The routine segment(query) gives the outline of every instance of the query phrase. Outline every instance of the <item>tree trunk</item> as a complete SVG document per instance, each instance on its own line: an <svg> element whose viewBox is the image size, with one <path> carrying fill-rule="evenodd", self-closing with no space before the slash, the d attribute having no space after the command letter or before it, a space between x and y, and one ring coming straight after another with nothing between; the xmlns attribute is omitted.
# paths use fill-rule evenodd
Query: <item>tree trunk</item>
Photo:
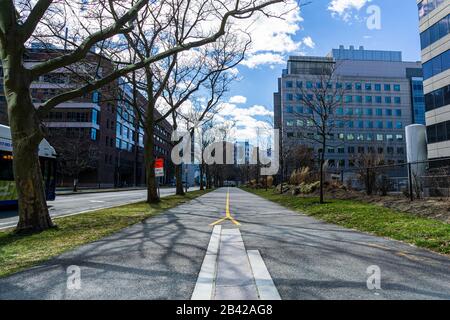
<svg viewBox="0 0 450 320"><path fill-rule="evenodd" d="M182 174L182 165L177 165L175 166L176 184L176 195L184 196L185 194L183 187Z"/></svg>
<svg viewBox="0 0 450 320"><path fill-rule="evenodd" d="M327 141L323 140L322 147L322 151L320 157L320 204L324 204L324 172L323 172L325 160L325 152L326 142Z"/></svg>
<svg viewBox="0 0 450 320"><path fill-rule="evenodd" d="M160 200L158 193L154 166L155 162L155 159L153 151L154 147L153 132L153 126L146 126L146 138L144 144L145 144L144 151L144 157L146 172L147 194L147 203L158 203Z"/></svg>
<svg viewBox="0 0 450 320"><path fill-rule="evenodd" d="M200 190L203 191L204 189L204 181L203 183L204 172L203 163L199 165L200 173L199 177L200 181L199 182L200 186Z"/></svg>
<svg viewBox="0 0 450 320"><path fill-rule="evenodd" d="M31 99L30 90L31 78L28 71L22 67L22 51L21 49L3 59L5 92L7 99L9 123L10 123L13 146L13 169L15 181L18 193L19 219L16 232L33 232L46 230L54 226L49 214L46 202L45 191L42 174L40 167L38 151L43 135L40 122L37 116L36 111Z"/></svg>

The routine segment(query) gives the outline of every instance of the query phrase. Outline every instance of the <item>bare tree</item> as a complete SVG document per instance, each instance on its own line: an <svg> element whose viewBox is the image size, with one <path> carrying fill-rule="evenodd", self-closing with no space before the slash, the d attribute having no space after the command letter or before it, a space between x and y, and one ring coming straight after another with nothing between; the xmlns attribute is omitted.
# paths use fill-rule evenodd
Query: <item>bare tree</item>
<svg viewBox="0 0 450 320"><path fill-rule="evenodd" d="M36 231L48 229L53 226L45 200L38 155L38 146L44 135L41 119L58 104L80 97L136 70L141 69L177 53L214 42L224 35L229 19L246 19L272 5L285 0L256 1L226 0L219 3L212 0L198 0L190 1L174 0L148 1L144 0L132 1L103 0L96 2L87 10L80 10L84 3L50 0L24 1L2 0L0 4L0 56L4 71L4 87L7 99L8 111L14 150L14 161L13 166L19 201L19 219L17 231ZM32 101L30 91L31 83L41 76L59 69L75 65L115 36L127 34L135 28L134 22L143 19L143 9L150 5L152 9L147 11L145 19L153 20L153 7L164 6L163 13L164 21L170 21L168 31L164 35L170 37L176 17L181 17L181 22L186 22L185 27L196 31L181 42L175 41L168 47L163 47L146 58L135 63L118 64L116 69L103 75L99 73L95 80L83 86L69 89L49 99L36 109ZM44 42L45 38L66 49L44 61L27 68L23 60L27 43L35 40ZM204 28L205 21L214 28ZM115 48L119 45L112 43L109 47Z"/></svg>
<svg viewBox="0 0 450 320"><path fill-rule="evenodd" d="M88 137L80 130L76 130L75 136L60 136L52 142L58 155L58 171L63 177L67 176L73 178L73 190L75 193L78 189L78 183L80 174L89 170L94 169L98 166L99 154L98 148L91 144Z"/></svg>
<svg viewBox="0 0 450 320"><path fill-rule="evenodd" d="M344 121L345 117L337 114L338 108L343 108L344 96L346 90L345 86L340 83L337 74L338 67L334 61L325 62L318 66L315 75L308 78L308 83L299 88L301 93L299 99L306 108L303 113L296 113L298 120L302 122L301 124L305 129L305 133L302 138L320 146L319 153L320 198L320 203L324 204L324 166L326 162L325 156L330 143L336 144L334 133L337 121Z"/></svg>
<svg viewBox="0 0 450 320"><path fill-rule="evenodd" d="M227 91L229 86L237 77L230 71L242 61L250 41L243 43L230 33L227 33L224 37L215 43L202 49L183 60L179 57L175 63L170 79L167 83L162 95L167 106L172 115L172 121L173 131L176 132L179 128L179 120L182 120L189 135L194 136L196 128L200 127L202 122L211 120L215 112L213 112L220 100ZM206 105L195 108L189 99L200 90L204 91L207 99ZM184 195L182 180L182 163L175 166L176 182L176 195ZM187 110L182 110L183 105L187 105ZM180 143L180 141L175 141L174 144Z"/></svg>

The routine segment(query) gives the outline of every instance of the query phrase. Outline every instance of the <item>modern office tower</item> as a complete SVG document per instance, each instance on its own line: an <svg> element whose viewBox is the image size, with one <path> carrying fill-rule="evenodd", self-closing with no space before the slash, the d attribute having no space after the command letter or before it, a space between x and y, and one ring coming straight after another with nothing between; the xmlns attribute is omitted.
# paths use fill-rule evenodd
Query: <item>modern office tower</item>
<svg viewBox="0 0 450 320"><path fill-rule="evenodd" d="M317 81L326 66L331 67L335 71L328 85L331 92L341 92L344 96L331 97L340 101L341 105L334 110L333 120L334 124L327 148L325 152L329 167L334 168L339 172L343 171L348 172L354 171L357 159L366 155L374 154L386 164L403 164L406 160L405 127L415 122L420 122L423 117L423 95L421 88L422 67L420 62L403 62L401 52L364 50L363 46L356 50L353 46L347 49L342 46L325 57L310 57L306 56L290 57L287 67L279 81L278 91L274 96L275 127L282 130L282 151L297 145L306 145L317 155L321 149L320 144L313 141L314 133L309 130L308 115L313 113L304 103L304 94L311 92L321 84ZM320 99L311 94L311 99Z"/></svg>
<svg viewBox="0 0 450 320"><path fill-rule="evenodd" d="M424 87L426 111L426 120L428 140L428 155L429 159L437 159L450 157L450 0L424 0L422 1L417 1L419 13L422 56L424 75Z"/></svg>
<svg viewBox="0 0 450 320"><path fill-rule="evenodd" d="M57 179L58 186L70 187L73 183L74 176L78 176L79 187L103 187L144 185L146 178L145 171L143 145L145 137L132 108L123 97L131 94L131 90L119 79L91 93L87 93L82 97L57 105L44 120L48 133L47 138L55 148L59 156L58 174ZM31 92L34 104L37 106L52 97L71 88L79 86L79 82L84 76L88 77L92 74L75 74L69 69L62 69L41 77L31 84ZM166 159L166 176L160 183L169 183L173 177L173 172L170 159L171 145L171 125L167 121L163 121L155 127L154 144L154 156ZM24 58L27 67L39 62L66 53L60 49L31 45ZM0 64L0 124L8 125L6 102L4 95L2 68ZM113 67L107 59L102 59L100 68L98 72L106 72ZM143 108L147 105L144 97L140 94L139 101ZM89 56L85 62L88 71ZM98 63L98 56L95 56L95 63ZM161 116L155 114L156 119Z"/></svg>

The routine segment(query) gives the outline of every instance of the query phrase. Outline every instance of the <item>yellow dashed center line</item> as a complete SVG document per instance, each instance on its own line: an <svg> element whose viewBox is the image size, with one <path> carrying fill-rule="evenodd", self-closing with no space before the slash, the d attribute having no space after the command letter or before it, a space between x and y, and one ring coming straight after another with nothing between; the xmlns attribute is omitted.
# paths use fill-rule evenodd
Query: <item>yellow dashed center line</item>
<svg viewBox="0 0 450 320"><path fill-rule="evenodd" d="M230 193L228 188L227 192L226 201L226 205L225 212L226 214L224 218L218 220L210 225L210 226L214 226L219 224L227 220L229 220L236 225L239 226L241 225L238 221L234 219L231 215L229 207L230 199Z"/></svg>

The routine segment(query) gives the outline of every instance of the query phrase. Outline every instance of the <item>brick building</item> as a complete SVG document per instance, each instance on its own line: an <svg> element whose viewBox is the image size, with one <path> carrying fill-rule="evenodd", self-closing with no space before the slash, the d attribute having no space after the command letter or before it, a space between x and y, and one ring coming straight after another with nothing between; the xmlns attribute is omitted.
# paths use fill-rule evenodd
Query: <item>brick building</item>
<svg viewBox="0 0 450 320"><path fill-rule="evenodd" d="M132 107L120 98L125 94L129 94L127 87L119 79L96 91L87 93L83 97L60 104L50 112L44 122L48 132L48 139L59 155L58 186L71 186L77 175L80 187L104 187L145 185L145 171L143 146L145 137ZM59 93L78 87L87 80L107 74L113 69L113 65L106 59L93 54L83 62L72 69L61 69L41 77L31 85L32 98L36 106ZM171 150L170 138L172 129L170 123L163 121L156 127L154 139L155 143L154 156L169 159ZM65 52L55 49L46 49L31 47L24 58L26 66L30 66ZM3 87L3 73L0 65L0 124L8 124L6 103ZM173 178L173 170L167 160L165 177L160 179L162 184L169 183ZM138 100L145 107L146 99L141 95Z"/></svg>

